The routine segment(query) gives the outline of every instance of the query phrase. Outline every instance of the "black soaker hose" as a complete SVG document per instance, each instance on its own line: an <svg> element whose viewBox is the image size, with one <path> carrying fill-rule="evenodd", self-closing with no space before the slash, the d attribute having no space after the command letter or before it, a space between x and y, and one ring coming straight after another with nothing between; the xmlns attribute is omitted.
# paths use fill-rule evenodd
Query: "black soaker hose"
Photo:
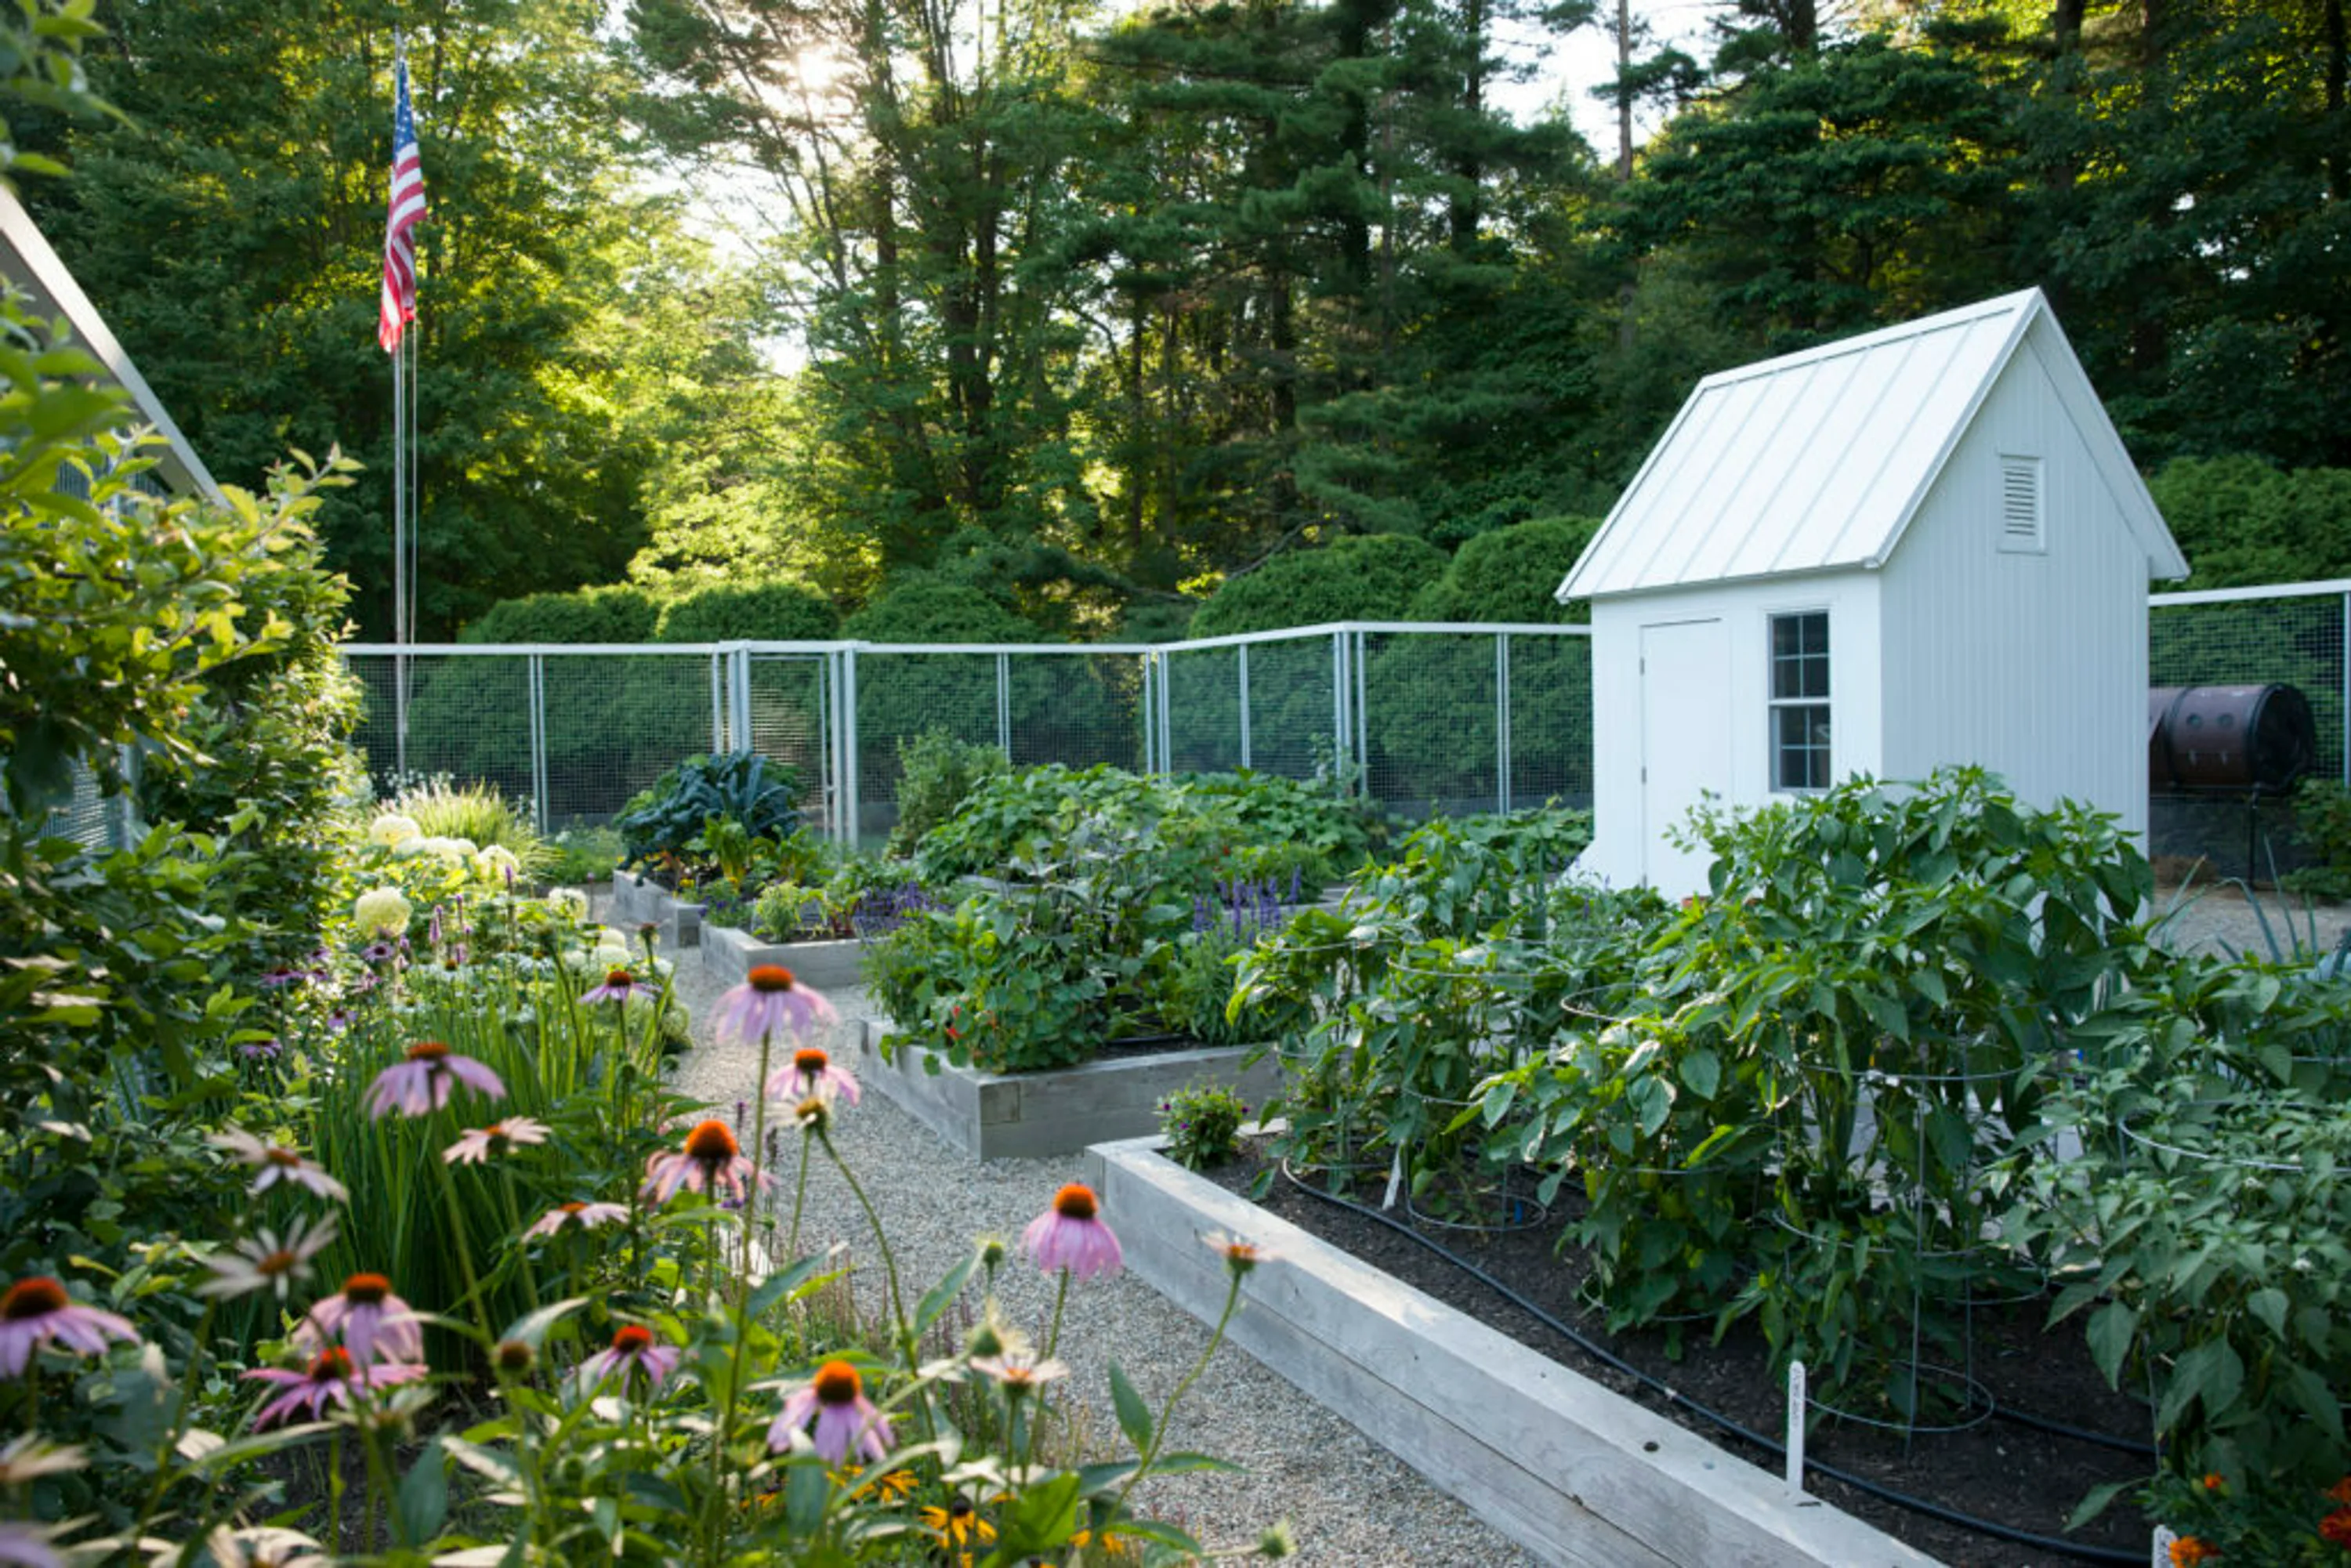
<svg viewBox="0 0 2351 1568"><path fill-rule="evenodd" d="M1481 1283L1612 1370L1628 1377L1729 1434L1784 1459L1785 1445L1692 1399L1586 1337L1467 1259L1384 1212L1312 1187L1291 1173L1285 1163L1280 1168L1286 1180L1311 1197L1376 1222L1413 1240ZM1879 1484L1807 1458L1807 1470L1905 1510L1996 1539L2086 1562L2130 1565L2135 1568L2145 1562L2144 1554L2048 1537L1970 1515ZM2085 1436L2113 1446L2127 1440ZM2034 1419L2026 1424L2055 1426Z"/></svg>

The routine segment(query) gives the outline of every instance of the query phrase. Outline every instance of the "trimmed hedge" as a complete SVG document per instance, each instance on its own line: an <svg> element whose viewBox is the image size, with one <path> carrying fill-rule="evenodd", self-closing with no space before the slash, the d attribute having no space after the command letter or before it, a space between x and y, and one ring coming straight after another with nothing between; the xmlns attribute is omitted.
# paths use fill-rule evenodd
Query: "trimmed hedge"
<svg viewBox="0 0 2351 1568"><path fill-rule="evenodd" d="M1411 602L1408 618L1438 622L1551 624L1583 623L1589 620L1587 604L1561 605L1552 595L1600 525L1600 519L1577 517L1536 518L1476 536L1463 543L1442 577L1421 591Z"/></svg>
<svg viewBox="0 0 2351 1568"><path fill-rule="evenodd" d="M1280 554L1246 575L1228 579L1193 615L1189 634L1196 638L1316 624L1330 621L1404 619L1415 597L1442 576L1447 565L1444 552L1425 541L1404 534L1346 536L1322 548Z"/></svg>
<svg viewBox="0 0 2351 1568"><path fill-rule="evenodd" d="M789 642L830 640L838 634L841 618L830 600L797 583L773 582L748 585L717 584L682 594L662 607L653 636L662 643L711 643L739 640Z"/></svg>

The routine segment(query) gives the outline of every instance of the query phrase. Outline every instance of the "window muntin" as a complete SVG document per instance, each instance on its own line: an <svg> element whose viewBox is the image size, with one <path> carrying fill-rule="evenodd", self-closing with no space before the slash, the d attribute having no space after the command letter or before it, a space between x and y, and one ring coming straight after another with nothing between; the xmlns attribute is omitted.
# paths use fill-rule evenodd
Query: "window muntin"
<svg viewBox="0 0 2351 1568"><path fill-rule="evenodd" d="M1831 718L1828 612L1818 611L1770 616L1771 669L1768 722L1771 788L1776 791L1827 789L1831 781Z"/></svg>

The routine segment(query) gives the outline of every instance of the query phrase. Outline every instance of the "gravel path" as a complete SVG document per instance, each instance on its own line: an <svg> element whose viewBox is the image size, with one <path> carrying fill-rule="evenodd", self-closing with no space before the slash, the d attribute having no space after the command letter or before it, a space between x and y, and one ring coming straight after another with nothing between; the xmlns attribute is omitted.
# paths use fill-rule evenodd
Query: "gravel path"
<svg viewBox="0 0 2351 1568"><path fill-rule="evenodd" d="M1177 1522L1210 1547L1246 1546L1278 1519L1292 1521L1303 1564L1451 1564L1514 1568L1535 1561L1355 1430L1238 1349L1226 1344L1178 1406L1168 1448L1202 1451L1245 1467L1246 1474L1167 1477L1137 1494L1155 1514ZM1077 1171L1077 1159L976 1161L946 1145L876 1092L840 1116L834 1142L881 1213L909 1302L969 1253L975 1237L989 1231L1012 1239ZM1121 1441L1111 1416L1106 1365L1114 1355L1155 1414L1207 1343L1207 1329L1130 1275L1073 1287L1059 1354L1073 1369L1066 1386L1088 1409L1092 1459L1111 1457ZM695 1047L677 1066L677 1086L731 1116L734 1101L754 1092L758 1051L717 1048L705 1022L720 988L707 977L694 949L677 963L678 989L695 1017ZM871 1308L881 1290L868 1228L840 1175L819 1159L810 1176L803 1248L845 1239L856 1254L860 1298ZM1009 1320L1042 1340L1053 1306L1053 1282L1017 1258L1000 1274L999 1295ZM844 1019L839 1047L868 1009L862 991L831 995Z"/></svg>

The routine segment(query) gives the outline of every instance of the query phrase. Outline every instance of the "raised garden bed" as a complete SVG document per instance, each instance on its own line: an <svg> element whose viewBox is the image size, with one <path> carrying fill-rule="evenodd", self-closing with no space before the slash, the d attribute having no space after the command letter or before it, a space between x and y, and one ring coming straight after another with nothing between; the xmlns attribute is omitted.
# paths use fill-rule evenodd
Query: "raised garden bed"
<svg viewBox="0 0 2351 1568"><path fill-rule="evenodd" d="M626 932L649 924L657 927L661 945L671 951L700 944L702 905L679 900L672 892L648 877L618 869L612 874L610 924Z"/></svg>
<svg viewBox="0 0 2351 1568"><path fill-rule="evenodd" d="M1275 1094L1278 1068L1270 1054L1247 1046L1125 1051L1075 1067L1008 1075L938 1061L935 1074L925 1064L935 1054L919 1046L896 1050L894 1061L883 1060L880 1042L891 1031L885 1020L868 1020L862 1048L861 1079L957 1148L980 1160L1069 1155L1095 1144L1156 1133L1161 1101L1188 1085L1207 1082L1228 1085L1250 1105L1262 1105Z"/></svg>
<svg viewBox="0 0 2351 1568"><path fill-rule="evenodd" d="M1226 1297L1225 1264L1199 1238L1218 1231L1250 1239L1280 1260L1251 1275L1230 1331L1233 1341L1549 1563L1615 1568L1719 1568L1730 1564L1816 1564L1836 1568L1931 1564L1937 1560L1813 1498L1792 1498L1781 1479L1728 1454L1709 1442L1159 1155L1155 1138L1134 1138L1088 1150L1089 1174L1121 1236L1128 1267L1193 1315L1213 1322Z"/></svg>
<svg viewBox="0 0 2351 1568"><path fill-rule="evenodd" d="M799 981L822 991L862 985L862 962L865 944L859 938L804 941L783 944L767 942L742 928L713 925L704 927L701 941L703 965L713 977L726 985L745 981L751 967L777 964L790 969Z"/></svg>

